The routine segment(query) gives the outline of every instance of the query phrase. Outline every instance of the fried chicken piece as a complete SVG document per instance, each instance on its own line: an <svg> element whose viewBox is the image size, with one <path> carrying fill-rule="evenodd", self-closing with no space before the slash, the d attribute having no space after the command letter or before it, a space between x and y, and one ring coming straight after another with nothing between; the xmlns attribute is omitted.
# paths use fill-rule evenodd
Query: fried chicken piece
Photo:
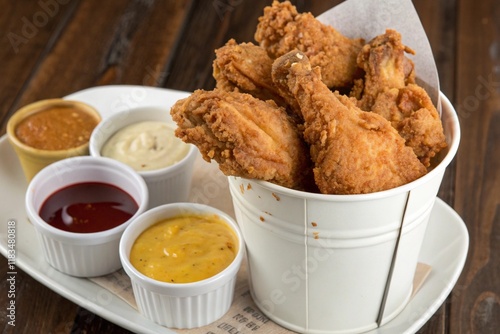
<svg viewBox="0 0 500 334"><path fill-rule="evenodd" d="M397 31L387 30L385 34L376 37L364 46L358 57L358 65L363 68L366 74L362 91L358 105L361 109L374 112L385 117L406 141L406 145L412 148L423 164L428 168L431 164L431 159L446 146L446 142L440 117L429 96L424 89L415 84L415 74L413 62L405 56L405 52L413 54L412 50L402 44L401 36Z"/></svg>
<svg viewBox="0 0 500 334"><path fill-rule="evenodd" d="M440 151L447 146L445 135L439 115L426 91L422 88L415 84L410 84L400 89L387 89L383 92L379 94L372 108L372 112L379 114L386 118L405 140L407 146L411 147L422 163L427 167L431 166L431 160Z"/></svg>
<svg viewBox="0 0 500 334"><path fill-rule="evenodd" d="M291 115L297 123L302 123L301 114L295 99L280 95L272 81L271 74L272 64L274 60L270 58L265 50L259 46L252 43L242 43L238 44L234 39L230 39L224 46L215 50L216 57L213 63L213 76L216 81L216 87L228 91L237 91L250 94L253 96L262 100L273 100L280 106L286 107Z"/></svg>
<svg viewBox="0 0 500 334"><path fill-rule="evenodd" d="M238 91L250 94L262 100L266 100L270 99L274 100L280 105L281 97L275 90L271 75L271 71L273 60L269 57L264 49L252 43L244 43L238 44L234 39L230 39L224 46L215 50L216 57L213 63L213 75L216 81L216 87L222 89L229 91Z"/></svg>
<svg viewBox="0 0 500 334"><path fill-rule="evenodd" d="M215 160L224 174L269 181L290 188L302 190L309 189L309 185L314 183L311 172L312 168L307 146L303 141L299 132L283 108L279 107L272 101L263 101L247 94L216 89L212 91L197 90L187 98L177 101L171 110L172 119L178 124L175 134L185 142L196 145L206 161Z"/></svg>
<svg viewBox="0 0 500 334"><path fill-rule="evenodd" d="M264 14L259 19L254 39L266 50L270 57L274 59L296 49L300 50L308 56L313 67L320 66L323 81L328 87L333 88L351 87L354 80L362 75L356 63L356 58L364 43L364 39L351 39L343 35L332 27L319 22L311 13L298 13L296 8L288 1L282 2L274 1L271 6L264 7Z"/></svg>
<svg viewBox="0 0 500 334"><path fill-rule="evenodd" d="M315 164L314 173L316 184L322 193L331 194L356 194L380 191L403 185L424 175L427 171L411 149L405 145L404 140L384 117L371 112L365 112L358 108L353 99L333 92L322 82L319 68L312 69L306 54L297 51L293 51L277 59L273 65L272 75L275 84L288 88L295 96L301 108L305 122L304 138L310 145L311 157Z"/></svg>
<svg viewBox="0 0 500 334"><path fill-rule="evenodd" d="M370 111L378 95L386 89L398 88L402 88L411 83L415 83L415 74L413 62L405 56L405 53L416 54L412 49L402 44L401 36L396 30L387 29L385 33L376 37L364 46L358 55L357 60L358 66L363 69L365 73L364 79L357 83L361 83L358 106L365 111Z"/></svg>

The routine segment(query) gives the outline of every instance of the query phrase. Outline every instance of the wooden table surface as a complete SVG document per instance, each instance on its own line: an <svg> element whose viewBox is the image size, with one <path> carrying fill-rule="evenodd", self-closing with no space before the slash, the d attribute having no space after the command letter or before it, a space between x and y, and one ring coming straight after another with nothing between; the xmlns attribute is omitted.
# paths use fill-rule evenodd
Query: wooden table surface
<svg viewBox="0 0 500 334"><path fill-rule="evenodd" d="M3 1L0 7L0 135L5 134L6 121L21 106L40 99L59 97L90 87L113 84L128 84L154 86L190 91L198 88L213 89L212 64L215 50L232 37L241 42L252 41L257 19L271 0L213 0L209 1L169 0L125 0L121 1L77 0ZM441 88L457 109L461 126L462 138L458 154L446 173L438 196L454 208L466 223L470 237L470 246L464 270L449 297L418 333L500 333L500 48L500 2L496 0L441 0L433 1L415 0L414 4L430 40L440 76ZM58 295L20 270L16 278L16 327L7 324L7 260L0 256L0 333L124 333L128 332ZM342 1L300 1L294 1L300 11L309 11L316 15Z"/></svg>

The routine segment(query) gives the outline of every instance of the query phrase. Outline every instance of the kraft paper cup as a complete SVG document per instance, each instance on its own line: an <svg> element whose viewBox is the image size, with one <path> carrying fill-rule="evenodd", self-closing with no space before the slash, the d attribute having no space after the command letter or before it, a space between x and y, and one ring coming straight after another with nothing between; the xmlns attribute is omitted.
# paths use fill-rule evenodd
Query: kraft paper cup
<svg viewBox="0 0 500 334"><path fill-rule="evenodd" d="M126 228L134 219L147 209L148 197L147 187L143 179L130 167L111 159L86 156L84 157L73 157L53 163L40 171L33 179L28 186L25 202L27 213L30 221L33 225L41 246L46 261L57 270L66 274L79 277L92 277L105 275L113 272L122 267L119 256L119 244L121 236ZM50 225L40 217L39 212L46 199L55 192L70 185L87 182L100 182L116 186L130 195L138 205L138 210L130 219L122 224L111 229L100 232L88 233L77 233L64 231Z"/></svg>
<svg viewBox="0 0 500 334"><path fill-rule="evenodd" d="M152 208L164 204L179 202L184 202L188 200L191 185L194 162L198 152L196 147L190 144L181 143L189 146L189 150L186 156L181 160L173 165L155 170L137 171L145 180L149 190L149 207ZM170 123L175 127L170 118L170 115L167 109L156 107L142 107L131 109L117 113L102 121L93 132L90 141L90 154L97 157L101 155L101 149L107 141L115 133L122 128L137 122L146 121L159 121Z"/></svg>
<svg viewBox="0 0 500 334"><path fill-rule="evenodd" d="M423 177L400 187L376 193L356 195L330 195L307 193L285 188L268 182L229 177L229 184L236 216L246 243L249 269L251 294L258 307L271 319L286 328L303 333L359 333L376 328L378 317L383 325L396 317L409 301L412 291L412 283L422 242L431 211L446 168L455 156L459 145L460 132L457 114L447 98L441 94L442 108L442 120L448 146L438 157L439 164ZM400 231L401 232L392 278L389 273ZM388 291L385 302L383 296L387 285Z"/></svg>
<svg viewBox="0 0 500 334"><path fill-rule="evenodd" d="M134 295L140 313L149 319L161 325L174 328L192 328L204 326L222 317L229 309L232 303L237 274L242 262L244 254L244 245L242 236L237 225L231 217L219 210L206 205L191 203L171 203L148 210L132 222L123 235L120 244L120 256L124 270L131 279ZM159 221L185 213L204 214L216 214L226 222L229 227L233 229L238 240L238 251L235 258L231 264L221 272L213 276L200 281L188 283L171 283L158 281L146 276L138 271L131 263L129 258L131 249L137 237L146 229Z"/></svg>
<svg viewBox="0 0 500 334"><path fill-rule="evenodd" d="M35 174L48 165L59 160L75 156L89 155L89 143L87 142L80 146L63 150L44 150L31 147L21 142L16 136L15 131L18 124L27 117L40 111L49 109L55 107L72 107L86 112L92 115L99 122L101 118L100 114L92 107L81 102L58 99L51 99L35 102L25 106L17 111L9 120L7 126L7 133L8 139L15 151L19 160L26 178L28 182L32 179Z"/></svg>

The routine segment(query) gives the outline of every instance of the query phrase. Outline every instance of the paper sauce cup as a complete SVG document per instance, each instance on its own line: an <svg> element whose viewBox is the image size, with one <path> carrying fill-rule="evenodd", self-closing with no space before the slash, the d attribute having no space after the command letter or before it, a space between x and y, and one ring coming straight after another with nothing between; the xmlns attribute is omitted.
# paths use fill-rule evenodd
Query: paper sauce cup
<svg viewBox="0 0 500 334"><path fill-rule="evenodd" d="M9 120L7 124L7 136L9 141L14 149L22 167L25 177L28 182L43 168L57 161L67 158L77 156L89 155L89 140L79 146L58 150L50 150L35 148L24 143L16 136L16 128L26 118L36 113L53 108L71 108L79 110L89 114L99 122L101 121L101 116L94 108L82 102L59 99L49 99L35 102L27 105L18 110Z"/></svg>

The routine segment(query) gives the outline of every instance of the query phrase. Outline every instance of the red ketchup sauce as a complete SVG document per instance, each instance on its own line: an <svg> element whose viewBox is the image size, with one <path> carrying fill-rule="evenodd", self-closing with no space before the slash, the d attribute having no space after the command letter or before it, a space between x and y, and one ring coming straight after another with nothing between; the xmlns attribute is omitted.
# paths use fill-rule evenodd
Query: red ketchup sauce
<svg viewBox="0 0 500 334"><path fill-rule="evenodd" d="M78 233L88 233L99 232L111 229L122 224L132 217L138 209L138 205L130 195L118 187L109 184L96 182L74 184L58 190L48 197L42 205L39 214L42 219L54 227L66 231Z"/></svg>

